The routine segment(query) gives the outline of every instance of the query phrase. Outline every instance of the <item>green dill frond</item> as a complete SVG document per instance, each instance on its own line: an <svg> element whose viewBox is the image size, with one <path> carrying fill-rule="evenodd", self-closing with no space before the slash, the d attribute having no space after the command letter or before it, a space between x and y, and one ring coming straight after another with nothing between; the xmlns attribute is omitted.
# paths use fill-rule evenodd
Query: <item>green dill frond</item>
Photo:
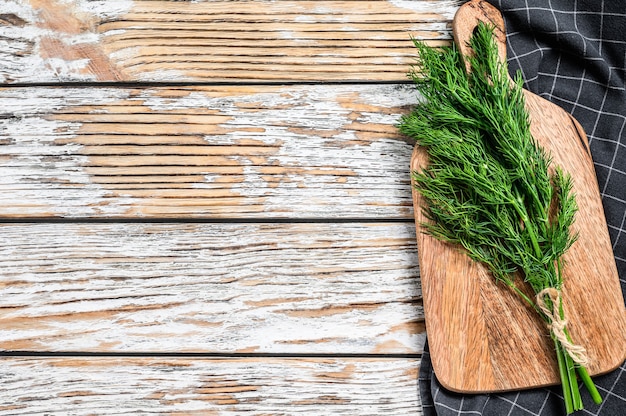
<svg viewBox="0 0 626 416"><path fill-rule="evenodd" d="M512 84L505 65L499 61L492 26L480 23L469 43L475 54L464 58L455 46L434 49L416 41L420 61L410 74L423 99L410 114L402 118L399 128L402 133L415 138L417 144L426 148L429 156L429 165L422 171L413 173L414 184L426 202L425 217L430 221L423 227L436 238L462 246L471 258L488 266L496 279L509 282L514 272L521 271L533 288L539 291L549 285L561 286L555 264L576 239L568 231L574 220L576 205L569 176L559 168L551 169L551 156L536 143L530 132L530 123L519 76ZM466 71L464 59L468 60L472 71Z"/></svg>
<svg viewBox="0 0 626 416"><path fill-rule="evenodd" d="M412 172L413 183L425 202L423 230L436 238L459 247L473 260L487 266L496 281L504 283L535 309L551 327L563 390L567 413L582 409L574 367L597 404L602 400L584 367L585 359L578 354L574 365L571 341L566 349L563 341L567 336L561 299L563 256L579 236L571 233L577 208L571 176L557 166L552 166L552 157L531 137L529 116L526 109L520 74L511 82L505 64L500 62L492 27L480 22L470 41L473 56L462 56L457 47L432 48L415 41L420 61L409 73L423 99L410 114L402 118L399 129L427 150L429 164L418 172ZM521 275L537 295L532 300L517 285L515 277ZM469 72L464 61L469 63Z"/></svg>

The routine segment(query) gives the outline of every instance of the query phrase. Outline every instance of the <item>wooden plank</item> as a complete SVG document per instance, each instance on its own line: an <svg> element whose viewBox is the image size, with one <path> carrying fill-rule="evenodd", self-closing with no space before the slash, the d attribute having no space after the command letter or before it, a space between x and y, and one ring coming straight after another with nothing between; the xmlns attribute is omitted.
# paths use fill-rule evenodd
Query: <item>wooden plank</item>
<svg viewBox="0 0 626 416"><path fill-rule="evenodd" d="M410 36L434 43L447 43L450 38L449 24L460 1L393 0L383 1L273 1L269 0L186 2L123 0L111 2L36 0L13 0L0 4L0 82L15 83L70 81L243 81L405 80L408 65L415 59Z"/></svg>
<svg viewBox="0 0 626 416"><path fill-rule="evenodd" d="M0 361L3 382L0 388L0 414L5 415L118 415L139 414L198 415L238 415L242 414L267 415L306 414L351 415L422 415L416 384L418 361L414 359L268 359L100 358L15 358L3 357Z"/></svg>
<svg viewBox="0 0 626 416"><path fill-rule="evenodd" d="M413 218L409 171L412 143L400 135L395 126L399 118L418 99L411 85L380 85L220 86L211 87L113 88L33 88L0 88L0 217L156 217L305 218L316 217Z"/></svg>
<svg viewBox="0 0 626 416"><path fill-rule="evenodd" d="M424 329L413 223L335 224L206 224L172 223L2 224L0 230L0 349L6 351L177 352L350 353L417 353L423 348Z"/></svg>

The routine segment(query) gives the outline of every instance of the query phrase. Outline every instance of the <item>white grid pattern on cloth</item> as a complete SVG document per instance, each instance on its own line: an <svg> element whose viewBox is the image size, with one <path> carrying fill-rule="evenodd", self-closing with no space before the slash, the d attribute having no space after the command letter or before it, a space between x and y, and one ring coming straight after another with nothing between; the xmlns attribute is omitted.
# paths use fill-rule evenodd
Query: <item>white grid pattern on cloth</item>
<svg viewBox="0 0 626 416"><path fill-rule="evenodd" d="M562 0L489 0L503 12L507 26L508 63L511 72L521 70L525 83L525 88L562 107L576 118L584 128L589 140L623 292L626 291L626 31L626 0L600 1ZM471 415L492 416L548 416L564 414L563 401L559 386L550 388L486 395L459 395L443 389L437 380L430 363L429 353L426 346L418 381L422 398L424 416L467 416ZM626 416L626 362L616 370L594 380L604 400L602 404L596 406L583 388L582 394L586 409L575 414L595 416Z"/></svg>

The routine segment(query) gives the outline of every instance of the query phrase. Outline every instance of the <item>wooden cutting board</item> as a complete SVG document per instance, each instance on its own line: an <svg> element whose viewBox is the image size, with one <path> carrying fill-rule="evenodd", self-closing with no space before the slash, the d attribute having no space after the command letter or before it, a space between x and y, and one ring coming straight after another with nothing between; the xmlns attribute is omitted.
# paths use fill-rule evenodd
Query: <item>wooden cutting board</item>
<svg viewBox="0 0 626 416"><path fill-rule="evenodd" d="M475 263L455 247L442 243L423 233L419 226L424 220L420 195L413 191L420 266L428 337L433 367L438 380L448 389L459 392L492 392L543 386L560 383L553 344L546 326L534 311L503 285L497 285L485 268ZM566 254L563 293L565 310L572 339L586 348L592 364L587 368L592 376L611 371L624 362L626 349L626 312L587 139L580 125L561 108L525 90L526 103L531 119L531 131L538 142L552 154L554 162L572 174L579 207L574 228L581 236ZM468 54L466 43L479 20L495 24L501 56L504 61L506 51L504 23L499 11L484 1L472 1L459 8L453 23L455 42ZM416 146L411 163L411 170L418 170L428 162L425 153Z"/></svg>

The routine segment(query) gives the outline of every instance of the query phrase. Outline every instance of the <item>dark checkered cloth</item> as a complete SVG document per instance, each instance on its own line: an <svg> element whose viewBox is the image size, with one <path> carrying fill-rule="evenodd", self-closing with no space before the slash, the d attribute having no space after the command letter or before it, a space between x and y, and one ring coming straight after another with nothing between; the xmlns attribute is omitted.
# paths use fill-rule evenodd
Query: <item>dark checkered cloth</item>
<svg viewBox="0 0 626 416"><path fill-rule="evenodd" d="M626 92L625 87L626 65L626 0L490 0L504 15L507 31L508 64L511 73L521 70L528 90L560 106L573 115L582 125L589 139L623 293L626 288ZM548 416L565 414L560 387L484 395L461 395L447 391L437 382L427 350L423 357L420 371L419 386L425 416L481 415L486 416ZM604 400L601 405L595 405L583 387L582 392L585 409L575 415L626 416L626 364L622 365L619 369L607 375L593 378Z"/></svg>

